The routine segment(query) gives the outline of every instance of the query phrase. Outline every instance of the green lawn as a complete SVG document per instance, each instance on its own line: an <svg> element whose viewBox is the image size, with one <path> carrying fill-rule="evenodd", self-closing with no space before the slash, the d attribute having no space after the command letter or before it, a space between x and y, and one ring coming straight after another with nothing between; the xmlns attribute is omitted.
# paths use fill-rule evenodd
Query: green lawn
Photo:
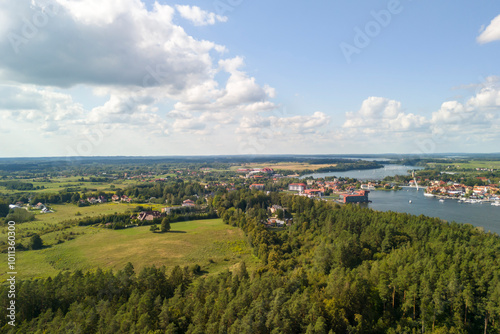
<svg viewBox="0 0 500 334"><path fill-rule="evenodd" d="M177 265L183 266L194 264L198 264L211 274L230 268L240 262L244 260L251 269L258 261L251 253L251 248L246 244L243 232L239 229L223 224L221 219L184 222L173 223L171 232L162 234L149 232L149 226L114 231L89 227L74 227L72 231L85 232L75 239L37 251L18 252L16 262L19 279L51 276L56 275L59 271L80 269L85 270L91 270L98 267L116 270L123 268L127 262L131 262L138 272L142 267L154 265L159 266L165 265L169 270ZM2 254L3 263L6 263L6 254ZM5 279L7 274L1 273L0 278Z"/></svg>

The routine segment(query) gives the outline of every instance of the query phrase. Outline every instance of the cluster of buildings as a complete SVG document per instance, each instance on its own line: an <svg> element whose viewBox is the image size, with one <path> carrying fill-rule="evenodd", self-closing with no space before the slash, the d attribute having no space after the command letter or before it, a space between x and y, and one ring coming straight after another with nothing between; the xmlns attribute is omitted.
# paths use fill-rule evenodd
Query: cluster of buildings
<svg viewBox="0 0 500 334"><path fill-rule="evenodd" d="M145 211L141 212L136 216L131 216L131 219L136 219L140 221L152 221L155 219L157 219L171 214L174 210L187 207L191 207L193 208L197 206L194 201L193 201L189 199L184 201L183 201L182 205L178 206L168 207L162 208L161 211Z"/></svg>
<svg viewBox="0 0 500 334"><path fill-rule="evenodd" d="M9 209L23 208L22 207L23 203L18 202L15 204L9 204ZM40 202L39 204L41 204Z"/></svg>
<svg viewBox="0 0 500 334"><path fill-rule="evenodd" d="M325 193L326 189L331 189L332 192L339 194L340 201L344 203L364 203L369 202L368 197L369 189L375 185L370 184L366 185L366 190L355 191L357 190L354 186L341 188L345 184L338 181L327 182L308 180L307 183L293 183L289 185L288 190L291 191L297 191L299 196L305 196L310 198L317 197L323 197Z"/></svg>
<svg viewBox="0 0 500 334"><path fill-rule="evenodd" d="M106 196L95 196L97 197L91 196L93 197L89 197L86 199L82 199L79 201L83 204L87 203L92 204L97 204L106 203L108 200ZM125 195L119 196L115 194L116 195L112 195L111 200L114 202L122 202L129 203L132 201L129 197Z"/></svg>
<svg viewBox="0 0 500 334"><path fill-rule="evenodd" d="M381 187L382 185L378 183L370 182L369 182L365 184L361 184L360 188L363 190L374 190L378 187Z"/></svg>
<svg viewBox="0 0 500 334"><path fill-rule="evenodd" d="M154 219L161 218L163 214L158 211L143 211L138 214L136 218L140 221L153 221Z"/></svg>
<svg viewBox="0 0 500 334"><path fill-rule="evenodd" d="M250 189L257 190L263 190L265 186L265 184L255 183L249 186Z"/></svg>
<svg viewBox="0 0 500 334"><path fill-rule="evenodd" d="M9 204L9 209L22 209L29 210L30 208L36 210L40 210L40 213L52 213L55 212L46 207L46 205L40 202L30 207L30 205L24 206L24 202L17 202L14 204Z"/></svg>
<svg viewBox="0 0 500 334"><path fill-rule="evenodd" d="M271 168L265 167L267 168L242 169L238 169L236 173L245 173L245 174L244 178L249 179L261 180L266 179L271 179L271 178L275 181L283 177L284 176L280 174L276 174L274 170Z"/></svg>
<svg viewBox="0 0 500 334"><path fill-rule="evenodd" d="M495 199L499 197L496 195L500 193L500 188L496 185L492 184L485 186L474 186L474 187L456 183L446 183L442 181L432 181L431 186L427 187L426 192L427 194L443 196L452 197L462 197L467 195L474 196L480 198L491 198Z"/></svg>
<svg viewBox="0 0 500 334"><path fill-rule="evenodd" d="M290 191L297 191L300 196L305 196L310 198L315 197L323 197L325 192L325 187L316 185L318 187L312 188L308 188L307 184L303 183L291 183L293 184L289 184L288 189Z"/></svg>
<svg viewBox="0 0 500 334"><path fill-rule="evenodd" d="M275 182L276 181L284 176L279 174L275 174L273 169L268 167L264 168L241 168L237 170L237 173L244 173L246 174L245 178L250 179L254 179L256 182L249 185L249 189L260 190L264 190L265 184L261 182L263 182L263 180L272 178ZM234 184L233 187L234 190Z"/></svg>
<svg viewBox="0 0 500 334"><path fill-rule="evenodd" d="M275 216L269 218L266 220L262 221L262 224L267 228L277 227L278 228L283 228L286 226L291 226L292 222L293 222L293 218L278 218L278 215L276 214L279 210L283 210L283 211L287 210L287 209L279 205L273 205L267 209Z"/></svg>
<svg viewBox="0 0 500 334"><path fill-rule="evenodd" d="M212 187L225 187L228 192L236 190L236 188L235 183L219 182L215 183L206 184L203 188L208 189Z"/></svg>
<svg viewBox="0 0 500 334"><path fill-rule="evenodd" d="M87 200L88 203L93 204L103 203L107 202L107 198L104 196L98 196L96 197L88 197Z"/></svg>
<svg viewBox="0 0 500 334"><path fill-rule="evenodd" d="M336 193L340 193L352 191L356 190L355 185L351 184L347 181L342 181L336 178L332 181L326 181L308 180L306 181L307 185L307 188L312 189L313 187L317 189L322 189L324 193L328 188L331 192ZM363 186L370 187L375 186L375 183L369 183Z"/></svg>
<svg viewBox="0 0 500 334"><path fill-rule="evenodd" d="M131 202L131 198L125 195L119 196L115 194L115 195L112 196L112 201L115 202L120 202L118 201L129 203Z"/></svg>
<svg viewBox="0 0 500 334"><path fill-rule="evenodd" d="M494 172L497 170L490 168L476 168L476 171L485 171Z"/></svg>
<svg viewBox="0 0 500 334"><path fill-rule="evenodd" d="M263 221L263 225L267 228L278 227L278 228L282 228L286 226L291 226L292 222L292 220L291 218L287 219L269 218L267 220Z"/></svg>

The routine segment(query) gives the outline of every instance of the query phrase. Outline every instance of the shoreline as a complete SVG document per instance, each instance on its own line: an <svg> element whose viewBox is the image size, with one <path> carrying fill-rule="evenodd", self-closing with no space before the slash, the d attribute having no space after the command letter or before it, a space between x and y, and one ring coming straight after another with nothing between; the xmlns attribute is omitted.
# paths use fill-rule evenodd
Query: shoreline
<svg viewBox="0 0 500 334"><path fill-rule="evenodd" d="M455 197L448 196L444 195L434 194L428 194L429 197L433 197L439 199L444 199L455 200L459 202L463 202L469 204L473 204L492 203L496 203L500 200L494 199L477 199L471 198ZM476 202L465 202L469 200L474 201Z"/></svg>

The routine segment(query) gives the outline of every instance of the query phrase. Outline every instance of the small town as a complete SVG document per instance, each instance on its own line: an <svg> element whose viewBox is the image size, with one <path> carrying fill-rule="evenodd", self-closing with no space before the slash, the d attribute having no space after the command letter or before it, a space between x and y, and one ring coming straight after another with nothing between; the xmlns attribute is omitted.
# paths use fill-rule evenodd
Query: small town
<svg viewBox="0 0 500 334"><path fill-rule="evenodd" d="M469 203L473 204L476 203L491 202L491 205L500 206L500 188L496 184L491 184L484 186L467 186L462 184L440 181L433 181L431 186L426 188L425 196L434 196L443 199L449 198L450 199L456 199L465 203Z"/></svg>

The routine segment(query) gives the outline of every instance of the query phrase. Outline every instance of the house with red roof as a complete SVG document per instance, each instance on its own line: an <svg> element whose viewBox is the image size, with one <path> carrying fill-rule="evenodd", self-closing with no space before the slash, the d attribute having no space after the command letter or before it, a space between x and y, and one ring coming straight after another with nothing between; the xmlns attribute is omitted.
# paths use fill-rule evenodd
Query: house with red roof
<svg viewBox="0 0 500 334"><path fill-rule="evenodd" d="M305 194L310 196L315 197L317 196L322 197L324 193L324 190L318 189L307 189L303 191Z"/></svg>
<svg viewBox="0 0 500 334"><path fill-rule="evenodd" d="M137 217L138 220L142 221L146 220L147 221L153 221L153 220L161 217L161 213L157 211L147 211L145 212L141 212Z"/></svg>
<svg viewBox="0 0 500 334"><path fill-rule="evenodd" d="M121 201L124 202L130 203L131 201L131 200L128 196L124 195L121 196Z"/></svg>
<svg viewBox="0 0 500 334"><path fill-rule="evenodd" d="M184 201L183 200L182 206L187 207L194 207L196 206L195 202L189 199L188 199Z"/></svg>
<svg viewBox="0 0 500 334"><path fill-rule="evenodd" d="M340 194L340 199L345 203L365 203L369 202L368 197L368 195L369 191L365 190L362 190L350 193Z"/></svg>

